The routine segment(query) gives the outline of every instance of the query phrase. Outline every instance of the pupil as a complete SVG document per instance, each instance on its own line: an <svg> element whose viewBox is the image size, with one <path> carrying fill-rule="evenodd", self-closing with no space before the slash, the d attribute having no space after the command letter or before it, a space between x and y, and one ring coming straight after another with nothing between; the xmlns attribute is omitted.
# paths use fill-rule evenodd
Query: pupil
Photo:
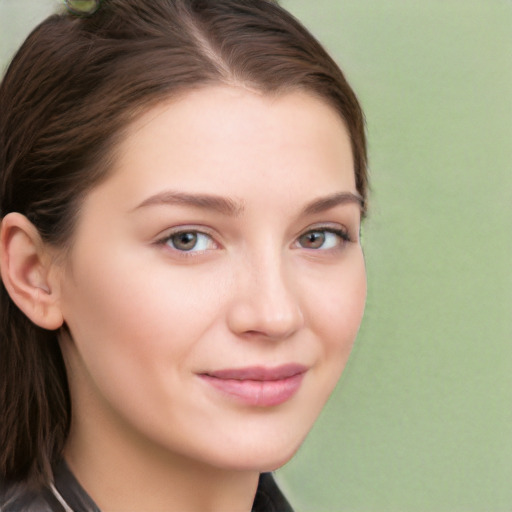
<svg viewBox="0 0 512 512"><path fill-rule="evenodd" d="M306 235L304 240L305 244L304 245L310 248L318 248L322 246L325 240L325 236L323 233L319 232L314 232Z"/></svg>
<svg viewBox="0 0 512 512"><path fill-rule="evenodd" d="M174 245L177 249L184 250L189 250L193 248L196 244L197 240L197 235L193 233L181 233L176 235L173 241Z"/></svg>

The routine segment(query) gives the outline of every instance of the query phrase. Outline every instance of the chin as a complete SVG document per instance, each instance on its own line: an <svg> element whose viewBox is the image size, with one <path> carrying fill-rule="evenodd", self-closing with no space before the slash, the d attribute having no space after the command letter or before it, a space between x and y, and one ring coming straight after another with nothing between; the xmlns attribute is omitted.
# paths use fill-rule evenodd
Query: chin
<svg viewBox="0 0 512 512"><path fill-rule="evenodd" d="M290 440L277 446L275 440L267 440L263 443L253 443L248 447L240 447L232 452L233 457L229 457L229 460L224 459L224 468L239 471L249 471L268 472L276 470L280 468L290 461L301 445L305 436L301 440L292 444ZM276 438L281 437L276 434Z"/></svg>

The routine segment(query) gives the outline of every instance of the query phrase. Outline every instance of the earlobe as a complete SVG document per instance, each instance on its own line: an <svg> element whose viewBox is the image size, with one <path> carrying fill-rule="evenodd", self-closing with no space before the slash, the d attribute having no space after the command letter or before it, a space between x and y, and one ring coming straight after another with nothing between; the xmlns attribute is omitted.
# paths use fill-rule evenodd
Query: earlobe
<svg viewBox="0 0 512 512"><path fill-rule="evenodd" d="M7 291L13 301L24 314L35 324L45 329L56 330L62 326L63 320L59 302L58 285L54 281L52 272L54 264L36 228L26 217L18 213L10 213L2 219L0 233L0 269L2 280Z"/></svg>

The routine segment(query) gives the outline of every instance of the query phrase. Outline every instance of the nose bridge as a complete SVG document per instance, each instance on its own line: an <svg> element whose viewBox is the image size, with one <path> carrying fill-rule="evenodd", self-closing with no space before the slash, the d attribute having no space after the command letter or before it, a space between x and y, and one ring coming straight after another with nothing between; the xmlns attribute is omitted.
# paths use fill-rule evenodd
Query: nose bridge
<svg viewBox="0 0 512 512"><path fill-rule="evenodd" d="M266 243L263 249L253 252L244 259L242 282L237 284L237 291L232 310L231 323L237 332L257 334L270 338L286 338L298 330L303 324L303 319L298 288L294 282L292 270L284 252L277 247Z"/></svg>

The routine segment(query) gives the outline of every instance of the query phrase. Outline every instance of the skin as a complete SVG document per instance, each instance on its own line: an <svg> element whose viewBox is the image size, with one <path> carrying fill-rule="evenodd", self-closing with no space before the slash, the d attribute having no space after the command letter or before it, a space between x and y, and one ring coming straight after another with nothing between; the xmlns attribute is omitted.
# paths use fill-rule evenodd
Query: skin
<svg viewBox="0 0 512 512"><path fill-rule="evenodd" d="M74 415L64 456L79 480L104 512L125 510L242 511L251 509L259 472L277 468L288 461L301 444L341 375L361 322L366 294L365 264L359 241L360 216L349 137L340 117L329 105L299 90L271 98L241 87L218 86L200 89L151 109L130 126L111 175L86 197L66 260L38 276L40 290L54 297L50 310L67 324L71 336L63 334L60 341L68 372ZM275 406L247 404L210 386L200 375L222 369L255 366L270 368L289 363L302 364L306 369L299 387L289 399ZM192 235L199 238L189 251L180 250ZM223 202L193 198L203 194L223 198ZM342 200L317 202L341 192Z"/></svg>

